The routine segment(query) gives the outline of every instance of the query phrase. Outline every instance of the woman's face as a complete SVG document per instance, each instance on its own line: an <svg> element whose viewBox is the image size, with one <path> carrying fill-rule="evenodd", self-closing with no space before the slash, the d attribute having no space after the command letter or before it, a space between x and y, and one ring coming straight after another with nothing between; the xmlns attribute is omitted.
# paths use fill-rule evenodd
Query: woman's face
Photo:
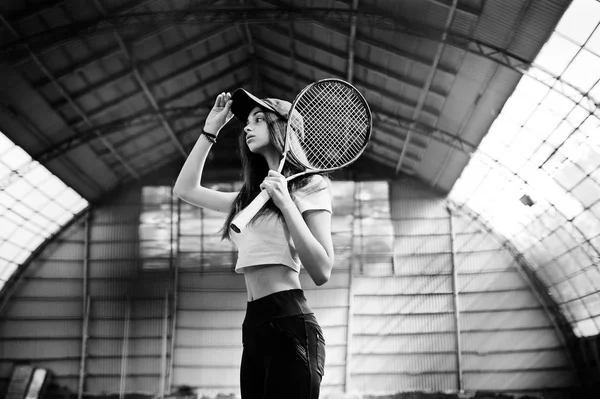
<svg viewBox="0 0 600 399"><path fill-rule="evenodd" d="M271 145L268 126L264 112L260 107L255 107L250 112L244 129L246 143L251 152L256 153L262 153L266 150L274 147Z"/></svg>

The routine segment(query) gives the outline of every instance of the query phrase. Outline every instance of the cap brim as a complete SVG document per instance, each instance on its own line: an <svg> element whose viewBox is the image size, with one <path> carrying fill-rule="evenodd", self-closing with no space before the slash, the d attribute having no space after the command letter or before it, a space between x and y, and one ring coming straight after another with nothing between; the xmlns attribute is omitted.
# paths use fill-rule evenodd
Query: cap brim
<svg viewBox="0 0 600 399"><path fill-rule="evenodd" d="M244 89L240 88L235 90L231 98L232 102L231 110L234 115L243 122L247 122L246 121L250 112L254 107L259 106L266 109L274 112L279 115L279 112L270 105L255 96Z"/></svg>

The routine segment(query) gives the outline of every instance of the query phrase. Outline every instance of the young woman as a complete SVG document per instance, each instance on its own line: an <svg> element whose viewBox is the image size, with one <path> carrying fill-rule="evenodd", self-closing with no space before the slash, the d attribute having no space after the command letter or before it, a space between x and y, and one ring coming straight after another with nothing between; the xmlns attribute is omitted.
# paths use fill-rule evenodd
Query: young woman
<svg viewBox="0 0 600 399"><path fill-rule="evenodd" d="M243 348L241 367L241 393L243 399L318 398L324 370L325 344L321 328L307 302L300 284L299 271L302 266L317 286L327 282L331 274L334 258L331 230L331 198L328 180L320 175L316 175L295 179L288 183L285 178L303 168L289 156L280 175L277 171L283 149L283 140L291 103L277 99L259 99L243 89L237 89L232 96L228 93L220 93L206 121L204 129L183 167L174 187L174 194L183 200L194 205L226 213L223 236L233 241L239 250L235 271L244 274L248 296L247 310L242 328ZM202 187L200 183L203 169L210 148L216 141L220 130L234 115L246 124L240 137L240 152L243 168L243 186L239 192L221 192ZM262 189L266 189L272 199L240 234L236 234L228 226L235 215L249 204Z"/></svg>

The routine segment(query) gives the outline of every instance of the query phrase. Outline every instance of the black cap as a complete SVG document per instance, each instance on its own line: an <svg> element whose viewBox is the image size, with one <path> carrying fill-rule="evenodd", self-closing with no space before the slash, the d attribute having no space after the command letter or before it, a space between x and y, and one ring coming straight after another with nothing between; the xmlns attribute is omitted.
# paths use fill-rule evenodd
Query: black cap
<svg viewBox="0 0 600 399"><path fill-rule="evenodd" d="M249 114L252 109L257 106L273 112L277 114L286 120L288 119L289 110L291 109L291 103L283 100L271 98L261 99L258 98L244 89L240 88L235 90L231 98L232 102L231 110L234 115L243 122L246 122Z"/></svg>

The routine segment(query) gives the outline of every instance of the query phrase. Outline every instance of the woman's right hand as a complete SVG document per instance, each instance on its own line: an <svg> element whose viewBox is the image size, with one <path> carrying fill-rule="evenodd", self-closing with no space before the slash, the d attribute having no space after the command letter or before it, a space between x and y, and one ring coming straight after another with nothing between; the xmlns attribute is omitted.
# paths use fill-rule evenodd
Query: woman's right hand
<svg viewBox="0 0 600 399"><path fill-rule="evenodd" d="M204 130L208 133L217 134L219 131L233 116L231 109L232 102L230 93L222 93L217 96L215 103L206 120Z"/></svg>

